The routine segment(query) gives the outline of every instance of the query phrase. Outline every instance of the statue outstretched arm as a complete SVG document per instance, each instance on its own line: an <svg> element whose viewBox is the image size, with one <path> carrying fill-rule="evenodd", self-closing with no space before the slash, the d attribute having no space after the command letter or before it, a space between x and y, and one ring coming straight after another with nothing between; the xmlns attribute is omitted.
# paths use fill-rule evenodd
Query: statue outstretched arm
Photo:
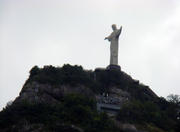
<svg viewBox="0 0 180 132"><path fill-rule="evenodd" d="M107 38L106 36L104 40L108 39L108 41L111 41L112 39L112 35L109 35Z"/></svg>
<svg viewBox="0 0 180 132"><path fill-rule="evenodd" d="M118 28L117 35L118 37L120 35L122 30L122 25L119 30Z"/></svg>

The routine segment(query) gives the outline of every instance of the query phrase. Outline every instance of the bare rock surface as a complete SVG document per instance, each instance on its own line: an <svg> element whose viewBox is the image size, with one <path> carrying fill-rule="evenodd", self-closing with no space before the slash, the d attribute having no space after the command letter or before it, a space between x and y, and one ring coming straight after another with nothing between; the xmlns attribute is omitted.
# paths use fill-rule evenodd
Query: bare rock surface
<svg viewBox="0 0 180 132"><path fill-rule="evenodd" d="M36 102L40 103L53 104L60 103L61 100L64 95L73 94L81 94L88 97L93 97L94 95L92 91L88 88L82 85L71 86L69 85L63 85L55 86L48 84L41 84L37 82L33 82L25 84L21 91L19 97L16 98L15 103L17 102L21 102L21 101L25 100L31 103Z"/></svg>

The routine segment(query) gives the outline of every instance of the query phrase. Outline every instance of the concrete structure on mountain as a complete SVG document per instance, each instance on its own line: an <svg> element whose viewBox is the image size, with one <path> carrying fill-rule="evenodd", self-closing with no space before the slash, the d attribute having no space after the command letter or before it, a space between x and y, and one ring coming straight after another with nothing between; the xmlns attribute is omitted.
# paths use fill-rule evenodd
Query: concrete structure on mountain
<svg viewBox="0 0 180 132"><path fill-rule="evenodd" d="M120 66L118 66L118 51L119 43L118 45L119 37L120 35L122 30L122 26L121 25L120 29L117 29L116 25L114 23L112 26L113 32L107 37L105 37L105 41L107 38L108 42L109 40L111 44L110 47L110 65L106 68L109 69L120 69Z"/></svg>

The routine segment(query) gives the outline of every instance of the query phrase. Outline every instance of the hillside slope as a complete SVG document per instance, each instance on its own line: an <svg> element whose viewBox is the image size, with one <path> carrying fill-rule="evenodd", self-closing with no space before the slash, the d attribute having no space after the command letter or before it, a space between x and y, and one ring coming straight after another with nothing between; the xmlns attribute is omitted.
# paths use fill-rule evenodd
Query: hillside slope
<svg viewBox="0 0 180 132"><path fill-rule="evenodd" d="M176 110L173 104L171 104L164 99L157 96L149 87L139 83L139 81L133 79L124 72L115 70L97 69L95 71L85 70L80 66L72 66L68 64L62 67L44 66L42 69L35 66L30 70L30 75L28 79L25 83L19 95L15 100L12 105L8 106L0 112L0 131L27 132L31 131L38 132L42 131L47 132L65 131L80 132L84 131L87 132L112 132L121 131L123 132L134 131L138 132L139 130L143 131L152 132L157 131L161 132L166 131L177 131L178 129L177 124L179 123L176 119ZM108 104L119 106L120 110L111 118L105 113L101 111L97 111L97 103L102 103L103 101Z"/></svg>

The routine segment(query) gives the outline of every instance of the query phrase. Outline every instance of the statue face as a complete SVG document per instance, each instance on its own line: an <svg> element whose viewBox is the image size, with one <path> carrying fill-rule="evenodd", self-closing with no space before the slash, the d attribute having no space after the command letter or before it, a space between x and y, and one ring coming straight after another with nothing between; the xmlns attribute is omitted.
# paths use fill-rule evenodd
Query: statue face
<svg viewBox="0 0 180 132"><path fill-rule="evenodd" d="M113 24L112 27L113 31L117 29L115 24Z"/></svg>

